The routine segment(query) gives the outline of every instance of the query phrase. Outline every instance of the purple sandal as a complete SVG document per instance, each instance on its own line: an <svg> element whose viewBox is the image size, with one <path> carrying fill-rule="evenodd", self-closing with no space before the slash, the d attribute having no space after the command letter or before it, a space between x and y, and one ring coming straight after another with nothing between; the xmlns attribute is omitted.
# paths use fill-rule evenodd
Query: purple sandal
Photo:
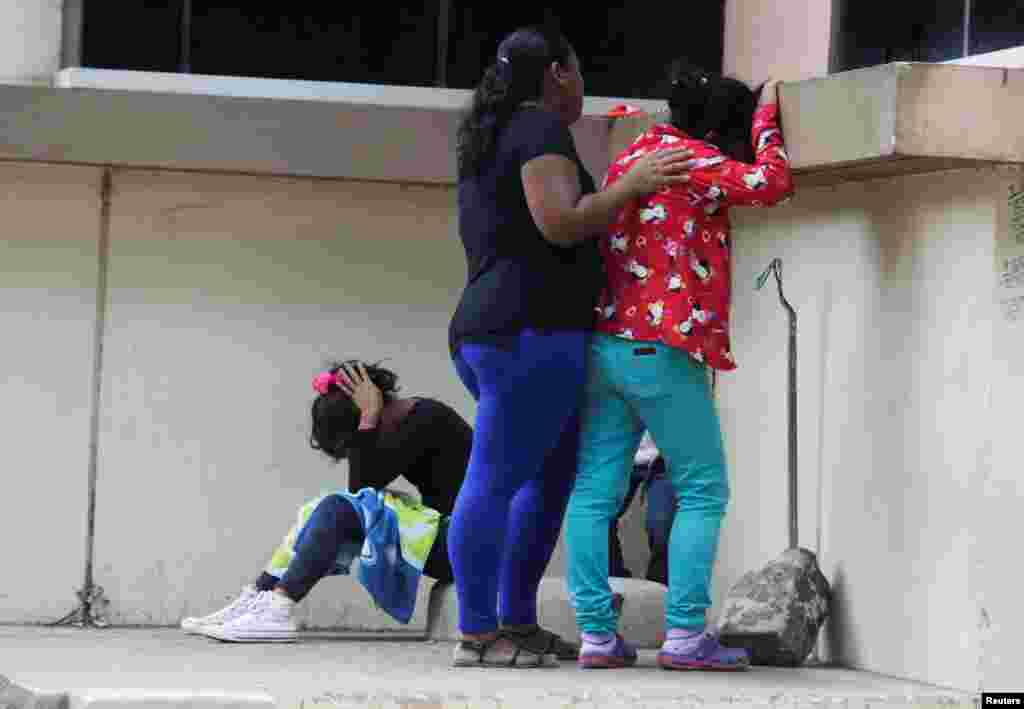
<svg viewBox="0 0 1024 709"><path fill-rule="evenodd" d="M591 640L585 633L579 656L579 666L584 669L606 669L630 667L636 664L638 655L636 649L628 643L619 635L615 634L613 639L609 639L602 643Z"/></svg>
<svg viewBox="0 0 1024 709"><path fill-rule="evenodd" d="M722 646L714 633L704 632L698 637L693 638L692 647L685 652L674 652L666 649L672 641L667 639L657 657L659 666L667 670L728 671L744 671L750 666L749 653L744 649L733 649Z"/></svg>

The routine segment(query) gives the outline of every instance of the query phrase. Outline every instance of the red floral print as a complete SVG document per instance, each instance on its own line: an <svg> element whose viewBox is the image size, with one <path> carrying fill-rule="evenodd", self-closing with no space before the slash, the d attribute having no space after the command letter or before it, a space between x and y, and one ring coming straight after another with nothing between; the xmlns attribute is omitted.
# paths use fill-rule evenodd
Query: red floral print
<svg viewBox="0 0 1024 709"><path fill-rule="evenodd" d="M756 156L753 166L727 157L711 144L692 138L670 125L658 123L642 135L613 162L604 181L606 186L619 179L639 156L666 147L684 147L692 150L690 181L652 194L625 207L600 245L609 281L599 303L598 331L632 340L661 342L686 350L694 359L720 371L737 367L730 347L729 326L731 276L729 207L736 206L771 206L792 195L792 178L778 122L777 104L761 105L754 115L752 138Z"/></svg>

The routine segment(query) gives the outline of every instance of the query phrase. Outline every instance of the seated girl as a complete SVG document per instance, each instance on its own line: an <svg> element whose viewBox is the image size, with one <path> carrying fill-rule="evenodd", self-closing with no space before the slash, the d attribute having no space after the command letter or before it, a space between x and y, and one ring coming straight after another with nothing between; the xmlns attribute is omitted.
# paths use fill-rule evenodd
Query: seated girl
<svg viewBox="0 0 1024 709"><path fill-rule="evenodd" d="M359 563L358 579L382 609L404 624L412 616L420 574L448 584L453 577L447 551L447 523L467 470L473 430L449 405L431 398L397 396L397 376L385 368L350 360L319 374L312 383L317 395L311 410L310 445L336 461L348 458L349 490L318 497L300 508L298 521L258 578L229 605L205 617L184 619L183 630L230 642L290 642L298 639L294 608L322 577L347 572L350 563L358 557L375 563ZM505 628L508 634L543 635L558 654L575 660L579 648L546 631L536 628ZM385 488L401 475L419 491L421 503Z"/></svg>

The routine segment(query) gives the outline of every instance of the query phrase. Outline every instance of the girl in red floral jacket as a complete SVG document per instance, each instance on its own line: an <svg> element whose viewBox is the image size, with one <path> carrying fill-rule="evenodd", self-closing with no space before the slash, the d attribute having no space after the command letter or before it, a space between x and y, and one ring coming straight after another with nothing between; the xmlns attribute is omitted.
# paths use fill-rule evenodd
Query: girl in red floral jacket
<svg viewBox="0 0 1024 709"><path fill-rule="evenodd" d="M684 147L694 151L688 183L666 187L624 207L601 246L608 283L601 300L597 329L590 343L578 473L566 520L570 589L584 641L579 662L583 667L619 667L634 664L637 652L616 633L617 620L608 583L607 531L626 491L631 460L645 428L650 431L667 464L667 472L679 502L670 537L666 640L657 660L665 669L743 669L750 663L745 651L724 648L706 628L710 578L729 492L720 427L710 394L706 368L731 371L736 365L729 339L731 263L729 209L734 206L769 206L790 196L793 184L778 121L777 87L773 81L763 87L760 98L742 82L678 65L672 70L671 123L654 125L622 153L609 168L605 186L615 183L639 157L664 147Z"/></svg>

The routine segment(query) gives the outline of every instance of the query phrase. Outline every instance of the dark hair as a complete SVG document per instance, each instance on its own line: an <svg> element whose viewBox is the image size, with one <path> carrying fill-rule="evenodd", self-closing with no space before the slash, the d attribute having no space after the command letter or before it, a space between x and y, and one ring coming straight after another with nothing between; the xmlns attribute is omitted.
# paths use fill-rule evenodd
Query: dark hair
<svg viewBox="0 0 1024 709"><path fill-rule="evenodd" d="M670 92L668 99L672 125L694 138L712 143L731 158L752 164L755 160L751 134L753 115L756 109L761 88L754 90L739 80L704 71L683 61L676 61L669 70Z"/></svg>
<svg viewBox="0 0 1024 709"><path fill-rule="evenodd" d="M358 426L361 414L358 408L351 398L343 389L332 383L325 394L318 394L311 407L312 428L310 436L310 446L316 450L320 450L336 461L344 459L347 455L351 440ZM386 401L393 400L399 388L397 384L398 378L394 372L380 366L376 364L363 364L370 379L381 391ZM343 362L333 362L327 370L335 374L343 363L350 369L360 360L349 359Z"/></svg>
<svg viewBox="0 0 1024 709"><path fill-rule="evenodd" d="M554 26L520 28L504 38L498 47L495 62L486 69L482 79L475 89L467 112L458 128L456 149L458 173L460 178L476 175L494 150L500 130L523 101L539 99L542 95L545 72L552 62L567 63L573 51L567 39Z"/></svg>

